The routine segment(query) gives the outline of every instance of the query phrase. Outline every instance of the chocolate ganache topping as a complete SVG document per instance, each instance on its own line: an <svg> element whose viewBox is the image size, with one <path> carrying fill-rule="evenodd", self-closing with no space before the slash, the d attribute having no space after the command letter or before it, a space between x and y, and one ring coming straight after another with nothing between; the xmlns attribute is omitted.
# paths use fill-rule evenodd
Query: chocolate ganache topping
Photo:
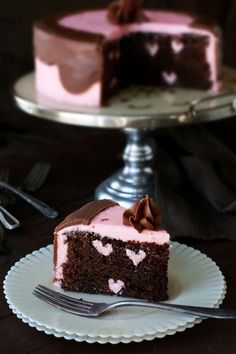
<svg viewBox="0 0 236 354"><path fill-rule="evenodd" d="M141 6L142 0L117 0L110 5L108 9L108 19L109 19L111 23L120 25L125 24L136 22L141 22L147 20L141 9Z"/></svg>
<svg viewBox="0 0 236 354"><path fill-rule="evenodd" d="M143 229L155 230L159 230L161 225L160 208L156 205L154 200L147 195L146 197L137 202L130 208L125 210L123 217L123 224L129 226L133 226L140 234Z"/></svg>
<svg viewBox="0 0 236 354"><path fill-rule="evenodd" d="M94 201L86 204L79 209L69 215L56 227L55 232L57 232L62 229L66 227L67 227L80 224L88 225L94 217L104 210L118 204L112 200L108 200L104 199L105 200Z"/></svg>

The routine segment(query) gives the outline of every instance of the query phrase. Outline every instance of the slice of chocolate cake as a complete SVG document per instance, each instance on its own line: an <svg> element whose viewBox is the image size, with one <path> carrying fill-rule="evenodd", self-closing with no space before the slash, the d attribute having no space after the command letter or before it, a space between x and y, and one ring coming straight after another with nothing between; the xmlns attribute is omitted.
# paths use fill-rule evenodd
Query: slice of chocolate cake
<svg viewBox="0 0 236 354"><path fill-rule="evenodd" d="M41 95L54 100L80 106L101 106L121 88L129 84L174 87L185 87L216 91L220 88L221 62L221 49L220 30L215 24L190 14L155 10L141 9L141 1L120 0L111 4L108 9L92 10L52 15L43 18L37 21L34 26L34 49L37 92Z"/></svg>
<svg viewBox="0 0 236 354"><path fill-rule="evenodd" d="M66 290L98 294L114 294L128 297L144 299L151 301L158 301L168 299L167 286L168 280L167 275L169 251L169 234L160 227L159 209L152 200L147 196L127 210L111 200L102 200L89 203L70 215L60 224L56 227L54 241L54 284Z"/></svg>

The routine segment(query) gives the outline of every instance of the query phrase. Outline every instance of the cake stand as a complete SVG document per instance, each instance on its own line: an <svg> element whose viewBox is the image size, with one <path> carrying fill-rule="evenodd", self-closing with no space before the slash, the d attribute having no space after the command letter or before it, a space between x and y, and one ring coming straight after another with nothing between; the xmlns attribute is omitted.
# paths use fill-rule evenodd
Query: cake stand
<svg viewBox="0 0 236 354"><path fill-rule="evenodd" d="M46 99L36 93L34 81L34 73L30 73L20 78L14 85L14 98L17 105L20 109L36 117L62 123L88 127L120 129L127 135L127 144L123 152L124 167L115 173L96 188L95 199L113 199L126 207L147 194L156 198L154 184L156 147L151 135L155 128L209 121L229 117L236 114L236 70L224 67L223 84L222 90L218 95L207 93L206 91L185 89L174 89L130 87L124 90L109 102L107 106L102 108L79 108Z"/></svg>

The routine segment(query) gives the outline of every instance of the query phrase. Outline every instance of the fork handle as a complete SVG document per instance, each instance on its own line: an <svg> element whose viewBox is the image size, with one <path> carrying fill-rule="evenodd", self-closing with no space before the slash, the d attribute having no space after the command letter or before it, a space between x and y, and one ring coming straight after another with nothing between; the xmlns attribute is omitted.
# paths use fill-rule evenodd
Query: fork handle
<svg viewBox="0 0 236 354"><path fill-rule="evenodd" d="M20 226L20 223L18 219L17 219L8 211L1 205L0 206L0 221L3 225L6 228L11 230L16 228Z"/></svg>
<svg viewBox="0 0 236 354"><path fill-rule="evenodd" d="M58 212L50 207L48 205L41 201L33 197L26 193L19 190L6 182L0 181L0 186L5 188L9 190L15 194L20 197L27 202L37 210L45 216L52 219L57 217L58 216Z"/></svg>
<svg viewBox="0 0 236 354"><path fill-rule="evenodd" d="M126 306L139 306L144 307L155 308L172 311L176 312L180 312L188 314L196 315L202 317L208 318L229 319L236 319L236 310L232 310L213 308L201 307L181 305L174 304L161 302L157 303L153 303L145 301L135 301L128 300L130 301L121 301L114 303L110 304L109 309Z"/></svg>

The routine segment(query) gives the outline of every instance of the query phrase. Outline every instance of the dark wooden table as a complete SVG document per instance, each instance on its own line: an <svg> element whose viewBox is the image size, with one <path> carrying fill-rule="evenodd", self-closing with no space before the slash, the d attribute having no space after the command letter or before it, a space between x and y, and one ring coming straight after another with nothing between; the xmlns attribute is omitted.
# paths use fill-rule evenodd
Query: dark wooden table
<svg viewBox="0 0 236 354"><path fill-rule="evenodd" d="M10 209L22 222L21 228L7 233L7 245L9 249L9 254L5 256L0 256L0 275L2 283L8 270L18 259L35 250L52 243L54 227L65 215L77 208L91 197L97 184L119 167L121 163L120 156L124 141L121 132L69 127L44 121L40 121L35 118L26 116L12 108L12 114L9 119L0 125L0 169L5 166L10 167L11 172L10 181L18 185L35 161L49 161L52 165L52 170L43 188L36 193L37 197L56 207L61 212L58 220L48 220L42 216L23 202L19 201ZM0 333L1 353L107 353L132 353L197 353L236 353L236 321L212 320L207 320L193 328L177 334L148 342L113 345L107 345L79 343L49 336L30 327L15 316L8 307L1 291L0 308ZM236 308L236 242L222 241L206 242L185 238L183 242L204 252L218 264L226 278L228 290L224 303L225 308Z"/></svg>
<svg viewBox="0 0 236 354"><path fill-rule="evenodd" d="M109 2L105 0L92 0L84 2L76 0L59 0L55 2L46 0L38 2L24 0L20 1L5 1L1 3L0 34L0 158L0 169L7 166L11 171L10 181L14 184L19 184L36 161L49 161L52 165L52 170L45 184L36 196L60 210L59 220L48 220L20 200L10 209L20 220L22 224L20 229L7 233L7 244L10 254L0 257L0 280L2 284L8 270L17 260L36 249L52 243L54 226L67 214L77 208L91 197L97 185L121 165L120 154L124 144L123 136L118 132L68 127L47 122L42 122L32 117L28 117L15 109L10 97L10 88L13 81L22 74L32 69L32 46L31 31L33 19L51 12L98 5ZM25 324L12 313L6 302L2 291L0 291L0 353L21 353L111 353L160 353L170 354L197 353L236 353L236 321L207 320L193 328L177 334L148 342L113 345L106 345L79 343L47 335ZM224 36L226 51L225 56L230 64L235 65L235 28L235 1L208 0L206 7L206 0L181 0L161 0L157 3L164 6L168 5L187 10L192 9L207 12L219 21L225 29ZM225 276L228 288L224 304L225 308L236 308L236 242L224 240L211 242L201 241L186 238L181 241L204 252L216 262ZM224 134L224 140L231 146L235 145L235 129L230 129L226 123L211 123L218 135ZM168 146L168 131L159 131L157 141L166 141ZM147 0L146 6L156 4L156 0Z"/></svg>

